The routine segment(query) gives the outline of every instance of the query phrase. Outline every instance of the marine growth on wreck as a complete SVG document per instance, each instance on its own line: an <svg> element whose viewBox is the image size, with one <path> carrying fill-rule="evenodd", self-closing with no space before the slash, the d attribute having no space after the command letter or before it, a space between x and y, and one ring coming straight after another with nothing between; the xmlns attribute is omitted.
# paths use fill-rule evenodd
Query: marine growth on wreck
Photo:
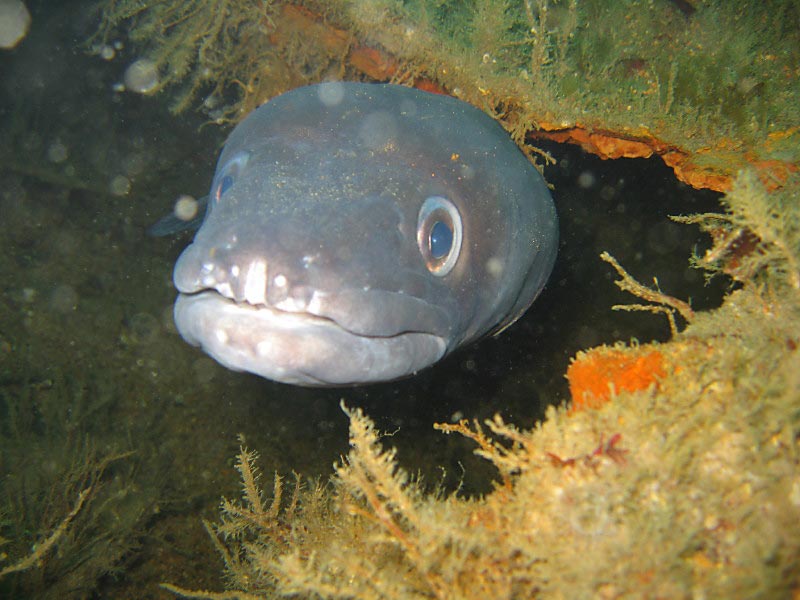
<svg viewBox="0 0 800 600"><path fill-rule="evenodd" d="M705 310L641 264L594 246L583 259L625 295L602 310L637 314L660 327L660 343L622 337L604 344L587 343L554 377L569 391L564 398L528 382L500 389L525 390L541 407L541 419L510 416L503 404L484 407L486 419L453 408L447 420L427 423L446 444L468 444L479 460L419 472L404 461L401 436L428 412L381 420L359 406L371 392L295 392L254 383L187 356L145 302L155 272L162 297L171 265L149 253L140 231L157 216L129 204L118 209L122 217L84 239L71 232L68 209L99 186L82 171L39 170L12 157L3 162L14 176L10 189L67 189L54 203L68 213L64 232L43 248L38 235L49 214L40 207L33 220L7 192L1 199L14 250L0 260L4 274L25 267L24 286L0 303L3 465L10 465L2 487L2 589L30 595L114 588L109 573L145 584L152 597L227 598L315 597L398 598L794 597L800 593L800 165L800 13L795 2L539 0L409 1L385 0L280 2L237 0L162 2L110 0L101 5L99 28L82 48L103 57L114 49L146 69L147 80L121 82L154 104L168 101L175 115L199 114L203 144L213 155L225 129L277 94L302 85L331 80L388 81L454 95L493 115L532 160L547 163L549 144L568 142L605 159L658 156L689 186L723 192L718 209L682 209L667 226L698 228L704 235L689 260L697 273L725 292L720 306ZM117 332L112 351L102 338L72 349L71 362L96 366L90 379L51 366L65 360L62 334L75 341L88 325ZM330 477L310 448L321 447L340 409L349 421L350 434ZM45 309L37 297L55 272L98 270L85 254L69 248L104 250L102 274L55 286ZM33 147L20 124L45 118L22 106L8 139L27 152ZM290 396L316 428L275 421ZM406 400L419 409L438 397L403 398L403 385L381 395L393 410ZM211 388L216 396L203 404L215 427L209 431L193 402ZM137 254L142 271L115 273L126 254ZM28 339L45 340L42 355L24 355ZM175 258L178 243L160 242L159 250ZM620 212L621 237L636 233ZM100 303L105 295L124 296L113 308ZM227 422L245 423L246 435L229 429ZM669 203L671 198L647 197L641 203ZM202 444L204 465L190 460ZM40 259L57 255L51 270ZM599 302L594 292L578 302ZM448 389L462 390L454 375Z"/></svg>

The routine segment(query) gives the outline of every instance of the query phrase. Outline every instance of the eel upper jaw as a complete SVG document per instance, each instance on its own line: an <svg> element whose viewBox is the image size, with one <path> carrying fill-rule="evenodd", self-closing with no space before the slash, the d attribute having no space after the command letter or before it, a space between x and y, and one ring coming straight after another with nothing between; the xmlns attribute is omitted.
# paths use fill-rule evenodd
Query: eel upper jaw
<svg viewBox="0 0 800 600"><path fill-rule="evenodd" d="M398 332L391 335L367 335L350 330L331 318L314 314L314 296L304 310L299 304L282 302L283 307L269 306L263 292L245 292L238 302L229 285L223 282L210 289L182 290L174 306L175 323L181 336L192 345L200 346L220 363L234 370L251 372L280 382L311 386L354 385L400 378L411 374L439 360L446 352L447 340L438 335L422 332Z"/></svg>

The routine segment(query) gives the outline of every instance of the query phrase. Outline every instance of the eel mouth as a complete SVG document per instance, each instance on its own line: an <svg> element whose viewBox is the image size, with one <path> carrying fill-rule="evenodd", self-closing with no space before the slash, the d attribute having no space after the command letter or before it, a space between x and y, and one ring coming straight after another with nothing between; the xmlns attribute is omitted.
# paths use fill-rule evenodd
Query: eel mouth
<svg viewBox="0 0 800 600"><path fill-rule="evenodd" d="M411 374L438 361L446 353L447 343L443 337L431 333L412 331L383 336L367 335L347 329L334 319L304 311L286 311L267 304L239 302L210 288L196 293L179 293L174 308L174 321L184 341L201 348L221 364L233 370L250 372L280 382L310 386L355 385L397 379Z"/></svg>

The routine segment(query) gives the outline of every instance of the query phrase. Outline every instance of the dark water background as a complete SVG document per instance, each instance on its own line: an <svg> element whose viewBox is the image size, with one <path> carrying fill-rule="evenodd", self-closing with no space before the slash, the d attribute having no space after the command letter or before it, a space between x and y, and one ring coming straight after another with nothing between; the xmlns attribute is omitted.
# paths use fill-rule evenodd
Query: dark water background
<svg viewBox="0 0 800 600"><path fill-rule="evenodd" d="M546 168L561 221L561 251L549 284L531 310L508 331L462 350L412 379L362 388L325 390L295 388L228 371L179 339L171 322L171 268L189 237L155 240L144 236L145 228L170 209L178 194L206 194L226 129L206 124L202 112L173 116L167 111L168 93L151 97L113 91L137 52L124 46L111 61L90 54L84 42L96 26L96 15L78 1L60 7L30 2L34 29L17 49L0 53L0 373L0 529L10 561L23 555L70 510L77 492L91 484L96 493L70 544L42 568L43 573L0 581L0 593L14 597L95 594L99 597L161 597L156 584L164 580L220 590L219 565L200 525L200 517L214 519L220 495L237 495L239 482L232 467L240 433L261 455L267 482L273 470L325 478L347 447L347 423L338 401L363 408L383 430L397 432L386 442L398 446L401 463L428 481L473 494L489 490L493 471L473 455L470 442L435 432L431 424L461 417L484 419L497 413L521 427L532 427L548 407L569 398L564 372L575 351L606 342L666 340L670 334L665 319L659 316L611 312L611 304L632 302L613 286L614 272L597 256L606 249L644 283L657 277L662 290L703 308L720 304L722 289L704 286L702 274L687 267L692 250L706 242L695 228L673 223L666 216L718 209L717 195L684 187L658 159L602 161L571 146L545 145L558 164Z"/></svg>

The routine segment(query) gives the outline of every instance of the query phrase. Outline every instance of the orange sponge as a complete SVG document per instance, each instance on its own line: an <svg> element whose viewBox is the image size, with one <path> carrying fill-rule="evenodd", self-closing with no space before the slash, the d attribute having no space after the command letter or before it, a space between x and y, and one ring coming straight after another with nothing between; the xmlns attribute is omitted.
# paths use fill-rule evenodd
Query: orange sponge
<svg viewBox="0 0 800 600"><path fill-rule="evenodd" d="M567 369L567 377L572 398L572 411L587 408L598 408L611 399L612 396L622 391L633 391L646 389L651 385L658 385L658 381L666 375L664 357L655 349L646 352L614 349L600 346L587 352L580 352Z"/></svg>

